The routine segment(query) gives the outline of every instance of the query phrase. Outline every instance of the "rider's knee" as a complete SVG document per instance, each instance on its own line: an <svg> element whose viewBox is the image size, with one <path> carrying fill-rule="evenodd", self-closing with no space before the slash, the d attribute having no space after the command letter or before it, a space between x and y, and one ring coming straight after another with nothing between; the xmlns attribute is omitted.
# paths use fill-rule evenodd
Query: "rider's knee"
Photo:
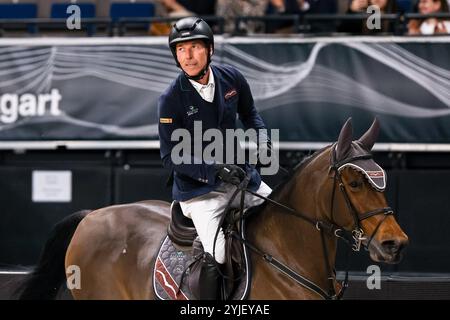
<svg viewBox="0 0 450 320"><path fill-rule="evenodd" d="M215 250L214 251L214 246L210 246L204 250L208 253L213 257L214 257L215 261L220 264L224 264L226 260L225 257L225 242L223 242L217 241L215 248Z"/></svg>

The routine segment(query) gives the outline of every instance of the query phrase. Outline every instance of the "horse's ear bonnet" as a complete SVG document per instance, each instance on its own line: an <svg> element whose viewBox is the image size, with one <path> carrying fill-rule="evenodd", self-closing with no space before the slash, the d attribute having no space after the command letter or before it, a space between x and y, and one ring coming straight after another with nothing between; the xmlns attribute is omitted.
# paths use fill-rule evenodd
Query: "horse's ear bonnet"
<svg viewBox="0 0 450 320"><path fill-rule="evenodd" d="M357 142L359 142L363 148L369 152L373 147L377 139L379 134L380 128L379 122L377 118L375 118L371 126L363 136L361 136Z"/></svg>
<svg viewBox="0 0 450 320"><path fill-rule="evenodd" d="M339 162L347 158L348 158L348 153L350 152L353 136L353 132L351 118L349 118L345 123L342 128L340 132L338 140L336 146L336 156L335 160Z"/></svg>
<svg viewBox="0 0 450 320"><path fill-rule="evenodd" d="M351 142L352 136L352 131L351 118L349 118L344 125L341 131L336 147L336 160L339 162L358 156L369 154L378 136L380 128L379 121L375 118L370 128L358 140ZM369 182L376 190L383 191L386 186L386 175L384 170L372 159L363 159L359 160L355 160L345 163L338 168L339 171L346 167L351 167L359 171L364 174Z"/></svg>

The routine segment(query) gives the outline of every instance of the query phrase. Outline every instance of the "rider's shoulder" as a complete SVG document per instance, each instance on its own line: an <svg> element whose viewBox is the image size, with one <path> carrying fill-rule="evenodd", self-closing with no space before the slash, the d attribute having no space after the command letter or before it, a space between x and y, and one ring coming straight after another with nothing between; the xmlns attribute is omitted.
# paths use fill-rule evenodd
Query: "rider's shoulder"
<svg viewBox="0 0 450 320"><path fill-rule="evenodd" d="M223 64L219 65L212 65L212 68L217 70L221 73L223 77L228 77L234 79L242 79L243 77L242 73L235 67L231 65L227 64Z"/></svg>
<svg viewBox="0 0 450 320"><path fill-rule="evenodd" d="M179 81L181 77L181 75L180 75L175 79L174 79L164 91L160 94L159 101L162 102L169 101L176 96L176 93L180 91L180 86Z"/></svg>

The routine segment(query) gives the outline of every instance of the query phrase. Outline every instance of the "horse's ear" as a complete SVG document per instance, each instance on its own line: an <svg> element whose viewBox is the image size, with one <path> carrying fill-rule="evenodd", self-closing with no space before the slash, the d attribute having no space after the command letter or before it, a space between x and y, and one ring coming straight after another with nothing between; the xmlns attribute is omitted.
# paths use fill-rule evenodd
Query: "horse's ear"
<svg viewBox="0 0 450 320"><path fill-rule="evenodd" d="M351 119L350 117L345 123L342 128L340 133L339 136L336 149L336 160L339 161L343 159L348 152L352 142L353 135L353 131Z"/></svg>
<svg viewBox="0 0 450 320"><path fill-rule="evenodd" d="M380 125L378 120L379 119L375 118L371 126L363 136L358 140L364 148L368 151L370 151L374 145L378 137L380 129Z"/></svg>

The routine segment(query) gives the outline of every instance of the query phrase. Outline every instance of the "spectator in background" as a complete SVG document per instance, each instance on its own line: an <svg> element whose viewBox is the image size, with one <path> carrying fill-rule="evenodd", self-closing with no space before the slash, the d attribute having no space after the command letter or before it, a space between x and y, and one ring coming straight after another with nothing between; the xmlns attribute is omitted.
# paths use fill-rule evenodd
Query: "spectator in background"
<svg viewBox="0 0 450 320"><path fill-rule="evenodd" d="M434 18L430 18L425 20L411 20L408 24L408 33L411 35L422 35L445 34L450 34L450 20L446 20ZM430 14L442 12L449 13L449 8L448 4L446 0L420 0L418 3L418 12L422 14Z"/></svg>
<svg viewBox="0 0 450 320"><path fill-rule="evenodd" d="M269 0L218 0L216 7L216 15L225 18L225 33L241 32L242 33L253 33L264 32L264 23L259 21L252 20L240 23L238 27L239 30L235 30L235 24L234 19L239 16L264 16L269 2Z"/></svg>
<svg viewBox="0 0 450 320"><path fill-rule="evenodd" d="M347 12L349 5L349 0L337 0L337 13L340 14L345 14Z"/></svg>
<svg viewBox="0 0 450 320"><path fill-rule="evenodd" d="M297 15L304 14L333 14L337 12L337 0L270 0L269 5L267 10L267 14ZM268 32L272 33L273 32L281 33L292 32L293 22L289 21L284 22L280 22L268 24ZM326 22L311 22L309 26L311 32L335 31L335 27L334 23Z"/></svg>
<svg viewBox="0 0 450 320"><path fill-rule="evenodd" d="M302 0L303 4L299 7L304 14L336 14L338 10L338 4L337 0ZM336 22L316 22L312 21L310 24L310 31L315 33L320 32L332 32L336 31L336 26L337 28Z"/></svg>
<svg viewBox="0 0 450 320"><path fill-rule="evenodd" d="M270 0L269 4L266 11L267 15L297 15L301 14L305 4L305 0ZM277 22L268 22L267 25L266 32L271 33L289 33L293 32L292 28L294 24L293 21L281 21Z"/></svg>
<svg viewBox="0 0 450 320"><path fill-rule="evenodd" d="M367 14L367 8L372 5L379 6L381 14L397 13L397 6L395 0L351 0L350 5L347 11L347 14ZM368 34L376 32L394 32L394 24L387 20L381 21L381 29L369 29L367 26L367 19L361 20L344 20L338 29L341 32L346 32L354 34Z"/></svg>
<svg viewBox="0 0 450 320"><path fill-rule="evenodd" d="M158 0L163 4L167 11L169 16L194 16L192 15L200 16L215 15L215 10L216 0Z"/></svg>
<svg viewBox="0 0 450 320"><path fill-rule="evenodd" d="M157 15L161 17L174 17L178 18L192 16L205 16L214 15L215 13L216 0L156 0L157 8ZM173 24L169 23L160 22L158 23L152 23L149 31L150 35L160 36L169 34ZM207 21L212 27L214 24Z"/></svg>

